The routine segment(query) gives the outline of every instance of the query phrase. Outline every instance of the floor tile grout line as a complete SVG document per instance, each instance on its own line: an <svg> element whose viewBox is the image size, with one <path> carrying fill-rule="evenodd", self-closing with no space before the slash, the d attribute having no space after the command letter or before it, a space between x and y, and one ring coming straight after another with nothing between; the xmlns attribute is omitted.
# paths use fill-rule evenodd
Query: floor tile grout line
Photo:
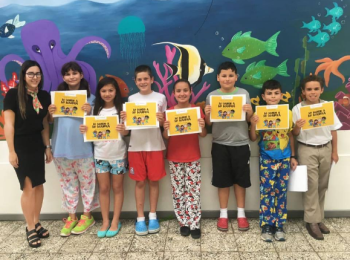
<svg viewBox="0 0 350 260"><path fill-rule="evenodd" d="M201 260L202 258L202 232L201 235L199 239L200 247L199 253L200 255ZM202 220L201 218L199 225L200 223L200 229L202 229Z"/></svg>
<svg viewBox="0 0 350 260"><path fill-rule="evenodd" d="M57 252L58 253L62 253L61 250L62 248L67 242L70 238L70 236L68 237L64 238L66 237L60 237L61 239L65 239L65 241L62 245Z"/></svg>
<svg viewBox="0 0 350 260"><path fill-rule="evenodd" d="M166 251L167 240L169 232L170 220L166 221L168 222L167 226L167 230L165 240L163 254L162 260L163 259L165 258L165 249Z"/></svg>
<svg viewBox="0 0 350 260"><path fill-rule="evenodd" d="M94 252L94 251L97 246L98 242L100 242L102 241L97 239L96 242L95 246L91 252L91 256L89 258L91 257ZM92 235L93 234L88 234L91 236L98 236L96 234Z"/></svg>
<svg viewBox="0 0 350 260"><path fill-rule="evenodd" d="M66 242L62 243L61 247L58 249L57 253L59 253L64 245L66 244L69 238L70 237L66 238L66 239L65 238L61 237L59 238L63 239L65 239L65 241Z"/></svg>
<svg viewBox="0 0 350 260"><path fill-rule="evenodd" d="M348 243L349 249L350 247L350 239L349 242L339 233L338 233L344 240L347 245ZM342 233L343 233L343 232L342 231ZM344 231L344 233L345 233L345 232Z"/></svg>
<svg viewBox="0 0 350 260"><path fill-rule="evenodd" d="M68 237L64 240L67 240L63 243L62 243L61 248L60 246L56 253L60 253L60 251L62 248L66 243L68 241L69 237ZM47 228L50 233L50 237L51 236L50 227L56 222L53 220L52 219L51 223ZM58 236L62 239L64 237L60 236Z"/></svg>
<svg viewBox="0 0 350 260"><path fill-rule="evenodd" d="M315 251L317 255L318 255L316 250L309 241L307 236L309 235L303 232L301 232L305 239L313 250L314 250L314 253ZM300 227L303 228L305 227Z"/></svg>
<svg viewBox="0 0 350 260"><path fill-rule="evenodd" d="M134 233L131 235L133 235L129 246L127 252L126 250L125 258L123 259L127 259L128 254L131 253L130 250L135 239L136 234L134 230Z"/></svg>
<svg viewBox="0 0 350 260"><path fill-rule="evenodd" d="M239 252L239 250L237 240L235 235L236 233L233 226L233 221L230 221L231 226L232 230L232 234L235 240L236 247L237 249L238 254ZM239 257L241 258L240 255Z"/></svg>

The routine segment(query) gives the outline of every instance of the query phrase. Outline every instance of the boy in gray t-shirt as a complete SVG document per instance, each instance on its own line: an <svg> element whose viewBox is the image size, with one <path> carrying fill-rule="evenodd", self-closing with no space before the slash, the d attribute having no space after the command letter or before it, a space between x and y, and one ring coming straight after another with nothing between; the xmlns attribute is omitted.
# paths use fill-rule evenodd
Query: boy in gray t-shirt
<svg viewBox="0 0 350 260"><path fill-rule="evenodd" d="M250 157L250 153L248 127L248 123L253 112L248 91L234 86L238 78L236 66L231 62L224 62L218 67L217 78L221 88L213 91L207 95L205 111L207 124L212 126L213 145L212 146L212 160L213 170L212 185L218 188L220 208L220 216L217 223L217 228L222 231L228 231L228 219L227 208L230 190L230 186L234 186L234 192L236 197L238 216L237 215L238 229L244 231L249 229L249 224L245 215L244 206L245 208L245 189L251 186L250 179L250 167L249 163ZM243 109L246 113L246 121L215 122L215 123L210 122L210 115L211 111L210 100L210 96L215 95L242 95L246 95L246 104L243 105Z"/></svg>

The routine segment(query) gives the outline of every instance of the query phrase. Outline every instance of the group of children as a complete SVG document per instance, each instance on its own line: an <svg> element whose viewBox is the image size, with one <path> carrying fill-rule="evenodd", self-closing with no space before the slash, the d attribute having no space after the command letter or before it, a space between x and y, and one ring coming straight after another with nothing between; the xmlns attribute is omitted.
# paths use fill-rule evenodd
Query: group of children
<svg viewBox="0 0 350 260"><path fill-rule="evenodd" d="M213 173L212 184L218 188L220 207L220 216L217 223L218 230L228 231L228 224L227 207L230 188L233 184L237 205L237 222L239 230L246 230L250 227L244 213L245 199L245 188L250 187L250 170L249 163L250 153L249 140L254 141L258 139L260 155L259 161L260 175L260 202L259 217L262 230L261 238L267 242L287 240L283 228L287 218L287 191L290 169L295 170L298 164L307 165L308 177L308 191L303 194L304 206L304 219L309 235L318 240L324 240L323 234L329 234L330 230L321 222L324 218L324 211L325 193L328 187L329 176L332 162L338 162L337 145L337 131L342 125L334 112L334 126L318 128L306 131L300 130L306 122L300 115L300 106L311 105L326 102L319 98L324 89L324 82L322 78L312 75L305 77L301 84L302 94L306 99L294 107L293 112L289 111L289 129L281 129L255 130L260 117L253 113L248 92L235 86L238 77L235 65L230 62L224 62L218 69L217 79L221 87L208 95L205 109L207 125L211 125L210 118L211 109L209 102L211 95L234 95L241 94L246 95L247 104L242 106L246 114L247 122L227 122L213 123L212 132L213 137L212 154ZM262 86L262 97L267 105L278 105L282 98L282 86L277 80L268 80ZM298 150L296 154L294 139L298 141ZM276 141L270 146L271 138ZM270 138L265 138L267 134ZM299 162L296 155L298 154Z"/></svg>
<svg viewBox="0 0 350 260"><path fill-rule="evenodd" d="M308 167L308 190L304 195L305 222L310 235L317 239L323 239L323 234L329 233L329 229L322 223L324 208L324 200L332 161L338 162L336 129L340 128L341 124L336 116L334 126L302 131L301 127L307 122L300 118L299 107L323 102L319 98L323 90L323 79L313 75L306 77L301 86L305 100L293 108L293 112L289 111L289 129L268 129L278 142L274 147L267 146L264 136L267 131L255 131L259 117L253 112L248 91L235 86L238 76L236 66L231 62L224 62L218 67L217 79L221 87L209 93L206 100L205 113L201 112L198 122L202 129L202 133L168 137L169 121L163 116L166 109L180 109L194 107L190 102L192 91L190 83L183 79L176 81L173 87L173 93L178 105L168 108L165 95L152 91L153 76L150 67L145 65L138 66L135 70L135 82L139 92L128 97L128 102L157 102L158 110L155 116L163 128L163 134L159 128L151 128L131 131L128 149L123 137L122 140L89 143L83 141L83 135L87 130L81 118L69 117L50 118L54 123L52 139L52 151L63 194L62 205L69 214L61 231L62 236L83 233L96 222L90 212L100 206L103 222L97 237L114 237L121 229L120 215L124 199L123 178L129 167L129 177L135 181L135 195L137 214L135 229L137 235L159 232L160 227L156 212L159 193L159 180L166 175L163 152L166 148L163 139L168 139L167 158L169 162L174 212L179 222L181 235L200 239L201 233L200 227L201 211L200 195L201 177L199 136L203 137L207 134L205 125L212 125L212 185L218 188L220 213L216 227L222 231L228 231L228 214L227 210L230 189L233 185L237 206L237 218L238 230L249 230L249 224L245 214L245 204L246 188L250 187L250 150L249 141L259 140L260 154L260 225L262 229L262 239L269 242L273 240L285 241L285 234L283 228L287 218L287 190L290 168L294 170L299 163ZM57 90L87 90L88 102L81 108L89 114L106 116L119 115L122 121L117 125L117 131L123 136L130 134L124 125L127 115L122 109L123 102L117 82L111 78L103 78L98 84L95 96L90 93L88 83L83 77L81 68L75 61L64 65L62 69L63 82ZM246 121L210 122L210 95L237 95L246 95L247 104L243 104L243 110L246 114ZM278 105L282 97L282 87L277 80L270 80L263 83L262 96L267 105ZM147 223L144 213L145 188L148 181L150 209ZM76 213L80 192L83 200L84 212L79 221ZM109 220L110 191L112 187L114 194L113 219ZM51 115L58 109L52 104L48 109ZM294 135L299 144L297 154L294 149ZM95 185L97 176L99 191Z"/></svg>

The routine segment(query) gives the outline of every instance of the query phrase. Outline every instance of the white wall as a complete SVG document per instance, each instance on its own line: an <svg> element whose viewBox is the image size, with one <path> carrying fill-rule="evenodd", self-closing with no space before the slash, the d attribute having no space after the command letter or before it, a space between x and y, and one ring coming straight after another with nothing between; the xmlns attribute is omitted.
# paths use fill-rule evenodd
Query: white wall
<svg viewBox="0 0 350 260"><path fill-rule="evenodd" d="M345 211L350 212L350 172L349 168L350 154L350 131L338 131L338 143L339 161L332 170L329 187L326 199L325 211ZM8 151L6 141L0 142L0 214L21 214L20 201L21 192L15 171L8 162ZM201 138L201 148L202 156L201 160L202 174L202 186L201 190L202 210L218 210L218 206L217 189L211 185L211 134L205 138ZM43 203L42 213L52 214L65 212L61 207L61 190L59 184L58 177L53 163L46 166L46 178L44 204ZM258 160L258 148L255 142L251 146L252 151L251 166L251 177L252 185L247 191L246 209L257 211L259 207L259 183ZM158 206L158 211L173 211L171 196L171 192L169 174L160 181L160 196ZM134 182L126 176L124 184L125 190L125 197L123 211L136 211L135 207L134 192ZM302 210L301 193L288 193L288 210ZM235 201L232 193L229 203L229 210L236 209ZM147 198L145 210L149 210ZM77 211L82 211L81 203ZM169 172L167 163L166 165L167 174Z"/></svg>

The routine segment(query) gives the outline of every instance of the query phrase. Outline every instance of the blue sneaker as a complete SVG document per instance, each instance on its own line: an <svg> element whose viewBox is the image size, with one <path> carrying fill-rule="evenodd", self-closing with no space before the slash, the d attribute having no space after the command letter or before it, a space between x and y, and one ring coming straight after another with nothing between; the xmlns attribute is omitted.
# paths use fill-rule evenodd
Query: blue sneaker
<svg viewBox="0 0 350 260"><path fill-rule="evenodd" d="M135 227L135 233L140 236L147 235L148 233L148 231L147 226L145 221L138 221L140 222L136 222Z"/></svg>
<svg viewBox="0 0 350 260"><path fill-rule="evenodd" d="M155 233L159 232L160 231L160 227L159 223L157 219L150 219L149 222L148 233L152 234Z"/></svg>

